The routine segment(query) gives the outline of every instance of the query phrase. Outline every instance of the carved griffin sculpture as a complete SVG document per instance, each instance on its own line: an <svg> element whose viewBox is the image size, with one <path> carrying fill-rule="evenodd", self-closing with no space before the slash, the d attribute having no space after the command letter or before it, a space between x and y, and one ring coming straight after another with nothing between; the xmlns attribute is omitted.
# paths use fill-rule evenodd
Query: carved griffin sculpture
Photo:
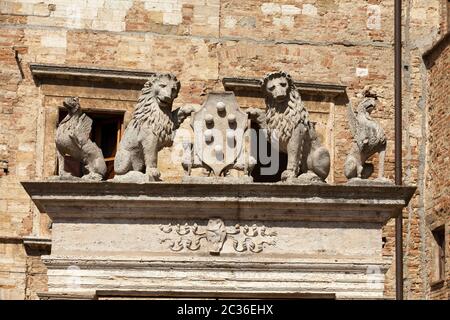
<svg viewBox="0 0 450 320"><path fill-rule="evenodd" d="M82 112L78 97L71 97L64 100L63 105L68 112L67 116L62 120L57 129L56 134L56 145L58 158L59 170L58 174L60 178L73 178L70 172L65 171L64 162L64 156L68 155L82 163L84 176L81 178L91 180L101 181L107 170L105 162L101 149L95 143L90 140L90 135L92 124L92 119Z"/></svg>
<svg viewBox="0 0 450 320"><path fill-rule="evenodd" d="M167 73L159 73L154 75L146 82L133 112L132 118L125 131L124 135L117 152L114 164L114 169L119 181L121 176L133 172L145 173L149 181L160 181L160 173L157 167L157 160L158 152L165 147L170 147L173 143L174 132L192 111L192 107L179 108L172 111L173 102L180 90L180 83L174 75Z"/></svg>
<svg viewBox="0 0 450 320"><path fill-rule="evenodd" d="M384 165L386 145L386 137L383 129L370 115L375 108L377 103L377 96L367 87L362 94L364 98L358 106L356 112L354 112L350 103L348 105L348 116L350 127L353 137L353 141L351 149L346 159L344 170L344 174L348 179L357 178L366 179L372 175L374 169L372 164L366 162L367 159L376 153L380 153L379 160L378 180L384 180Z"/></svg>
<svg viewBox="0 0 450 320"><path fill-rule="evenodd" d="M301 175L308 181L323 181L327 178L330 168L330 156L328 150L322 146L315 130L315 124L309 120L309 115L302 100L299 92L289 74L285 72L274 72L266 75L261 82L261 88L265 98L266 108L265 114L258 109L254 108L247 109L250 118L257 122L262 129L267 128L269 139L278 141L280 151L286 153L288 157L287 169L282 173L281 180L289 180L297 177Z"/></svg>

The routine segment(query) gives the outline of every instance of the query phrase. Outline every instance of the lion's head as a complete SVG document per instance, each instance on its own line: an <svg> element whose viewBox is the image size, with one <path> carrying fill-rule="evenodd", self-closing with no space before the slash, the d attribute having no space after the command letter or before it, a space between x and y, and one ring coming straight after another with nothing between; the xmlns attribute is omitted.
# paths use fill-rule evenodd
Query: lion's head
<svg viewBox="0 0 450 320"><path fill-rule="evenodd" d="M377 100L376 99L371 97L366 97L358 106L357 111L358 113L371 114L374 109L375 109L377 102Z"/></svg>
<svg viewBox="0 0 450 320"><path fill-rule="evenodd" d="M282 147L287 144L292 134L293 129L301 122L308 127L308 114L305 108L300 95L290 75L286 72L281 71L267 74L261 81L261 87L267 107L266 114L267 127L272 134L278 137Z"/></svg>
<svg viewBox="0 0 450 320"><path fill-rule="evenodd" d="M151 76L145 84L137 103L132 118L132 125L136 128L145 127L149 128L153 131L154 135L158 137L158 144L161 146L168 146L171 142L171 138L174 128L174 122L171 113L172 105L180 90L180 83L174 75L169 73L158 73Z"/></svg>
<svg viewBox="0 0 450 320"><path fill-rule="evenodd" d="M295 87L293 81L291 77L288 73L281 71L277 72L273 72L266 75L261 82L261 88L264 95L267 100L278 103L279 104L287 101L290 97L291 92ZM272 103L269 104L272 105Z"/></svg>
<svg viewBox="0 0 450 320"><path fill-rule="evenodd" d="M359 113L369 114L369 116L376 107L378 100L378 96L375 92L370 86L366 86L361 93L357 95L359 97L364 99L361 102L358 106L357 111Z"/></svg>
<svg viewBox="0 0 450 320"><path fill-rule="evenodd" d="M159 106L163 108L171 108L174 100L178 95L180 88L180 83L177 79L175 75L168 73L158 73L151 76L144 86L142 90L142 95L150 96L155 98Z"/></svg>
<svg viewBox="0 0 450 320"><path fill-rule="evenodd" d="M68 112L69 114L73 114L80 110L80 105L79 98L77 97L68 97L63 101L63 105Z"/></svg>

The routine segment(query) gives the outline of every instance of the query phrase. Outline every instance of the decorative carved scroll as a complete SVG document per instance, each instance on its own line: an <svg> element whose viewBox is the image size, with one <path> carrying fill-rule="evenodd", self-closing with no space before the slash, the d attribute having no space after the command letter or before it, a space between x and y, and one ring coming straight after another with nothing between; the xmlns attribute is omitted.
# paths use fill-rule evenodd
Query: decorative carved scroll
<svg viewBox="0 0 450 320"><path fill-rule="evenodd" d="M223 221L219 218L209 219L207 226L198 226L197 224L189 225L187 223L183 225L173 225L171 224L158 226L163 233L171 236L160 240L160 244L168 244L168 248L172 251L178 252L184 249L195 251L200 249L205 244L211 254L219 254L222 249L225 242L229 239L231 240L233 249L237 252L250 252L257 253L262 252L265 246L274 246L276 243L274 237L278 234L274 231L270 231L266 226L258 226L254 224L251 226L246 225L242 226L238 224L230 227L226 227Z"/></svg>

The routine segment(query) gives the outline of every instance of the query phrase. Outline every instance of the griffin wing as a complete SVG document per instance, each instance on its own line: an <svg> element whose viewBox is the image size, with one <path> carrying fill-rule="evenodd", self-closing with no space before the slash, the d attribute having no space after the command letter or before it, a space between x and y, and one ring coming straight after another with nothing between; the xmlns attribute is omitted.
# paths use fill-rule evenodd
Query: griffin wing
<svg viewBox="0 0 450 320"><path fill-rule="evenodd" d="M83 114L80 118L80 122L79 122L75 131L75 135L80 145L81 146L82 146L88 142L90 138L90 135L92 127L92 119L90 118L85 114Z"/></svg>

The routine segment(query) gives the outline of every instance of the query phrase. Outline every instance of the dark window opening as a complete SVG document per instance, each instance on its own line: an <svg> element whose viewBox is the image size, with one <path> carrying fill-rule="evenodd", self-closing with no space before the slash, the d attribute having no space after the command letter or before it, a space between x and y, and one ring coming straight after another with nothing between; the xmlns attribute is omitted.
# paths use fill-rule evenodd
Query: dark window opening
<svg viewBox="0 0 450 320"><path fill-rule="evenodd" d="M270 142L265 139L263 135L259 133L260 127L254 122L251 123L251 128L257 132L256 141L252 142L252 155L256 158L257 162L252 172L252 176L255 182L277 182L281 180L281 175L283 171L287 169L287 154L284 153L277 150L272 150ZM271 163L267 164L263 163L262 158L261 160L260 143L262 146L263 142L267 144L267 157L271 158L271 152L278 152L278 161L279 165L275 174L269 175L262 172L263 168L271 166ZM264 139L264 141L260 141L260 139Z"/></svg>
<svg viewBox="0 0 450 320"><path fill-rule="evenodd" d="M434 282L440 282L445 280L445 226L440 226L432 231L434 243L433 248L433 258L432 256L434 276L432 278Z"/></svg>
<svg viewBox="0 0 450 320"><path fill-rule="evenodd" d="M107 167L107 172L104 179L109 179L113 178L115 174L114 169L114 161L118 145L121 139L123 132L123 124L124 112L91 112L87 111L85 112L93 121L90 137L93 142L95 142L102 151ZM81 177L83 174L82 164L78 161L67 155L65 157L65 170L77 177ZM68 113L62 109L59 112L59 122L61 122Z"/></svg>

